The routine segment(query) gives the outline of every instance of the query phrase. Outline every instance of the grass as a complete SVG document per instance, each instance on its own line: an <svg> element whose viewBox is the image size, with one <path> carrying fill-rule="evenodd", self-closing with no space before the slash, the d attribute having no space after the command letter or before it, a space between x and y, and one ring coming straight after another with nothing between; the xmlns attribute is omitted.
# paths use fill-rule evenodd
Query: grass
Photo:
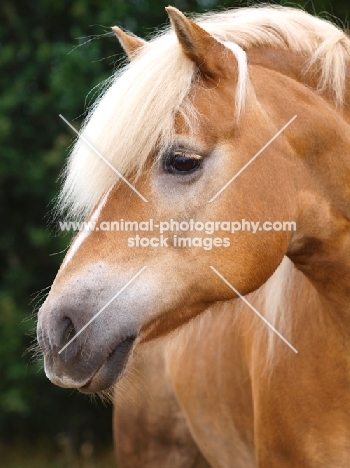
<svg viewBox="0 0 350 468"><path fill-rule="evenodd" d="M113 447L94 447L93 443L86 441L76 447L69 438L64 434L59 434L57 438L57 443L55 446L50 442L43 440L34 446L26 444L5 445L0 443L1 465L7 468L117 468L113 451Z"/></svg>

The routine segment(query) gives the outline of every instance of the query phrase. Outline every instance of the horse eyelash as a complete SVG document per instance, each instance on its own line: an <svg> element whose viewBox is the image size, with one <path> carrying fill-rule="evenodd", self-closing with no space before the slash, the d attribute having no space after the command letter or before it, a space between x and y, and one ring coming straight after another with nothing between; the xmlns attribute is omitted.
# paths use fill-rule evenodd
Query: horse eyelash
<svg viewBox="0 0 350 468"><path fill-rule="evenodd" d="M178 150L176 151L172 151L171 154L173 156L179 155L182 156L187 157L191 159L195 159L199 161L200 161L204 158L199 154L195 153L188 153L185 151Z"/></svg>

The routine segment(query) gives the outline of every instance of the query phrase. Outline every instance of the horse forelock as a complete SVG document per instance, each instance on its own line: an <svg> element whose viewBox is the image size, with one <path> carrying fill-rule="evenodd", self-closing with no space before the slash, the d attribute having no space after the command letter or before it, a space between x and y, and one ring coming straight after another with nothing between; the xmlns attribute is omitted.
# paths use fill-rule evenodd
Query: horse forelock
<svg viewBox="0 0 350 468"><path fill-rule="evenodd" d="M161 154L163 149L171 145L174 137L174 118L177 113L181 113L190 130L198 117L196 111L189 98L190 92L198 83L195 66L182 52L174 33L169 28L152 39L132 62L115 73L105 90L92 108L83 126L83 134L102 155L124 176L134 176L135 180L141 173L150 154ZM233 52L238 62L238 79L236 91L236 116L243 111L248 92L248 80L246 56L242 49L248 51L251 47L267 46L305 54L309 57L309 65L320 70L319 91L330 91L338 105L342 104L345 86L346 64L350 57L350 39L336 26L324 20L311 16L301 10L272 6L246 8L202 15L196 18L197 22ZM64 183L59 199L59 208L75 217L85 217L119 178L83 141L77 140L64 172Z"/></svg>

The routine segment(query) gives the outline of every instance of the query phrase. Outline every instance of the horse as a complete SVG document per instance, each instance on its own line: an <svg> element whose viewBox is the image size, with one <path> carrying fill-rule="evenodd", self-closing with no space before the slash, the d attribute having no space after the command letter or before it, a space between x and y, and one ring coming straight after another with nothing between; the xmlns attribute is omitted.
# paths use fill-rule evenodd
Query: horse
<svg viewBox="0 0 350 468"><path fill-rule="evenodd" d="M130 61L116 71L86 119L67 164L58 208L73 220L87 220L89 228L81 229L72 243L38 315L37 337L44 356L45 373L53 384L85 393L114 391L114 427L117 458L121 467L309 468L350 467L350 89L350 39L338 26L298 9L275 6L260 6L209 13L191 19L174 7L166 8L171 24L147 42L119 28L113 28ZM295 221L296 229L262 229L266 221L279 224ZM259 223L256 232L244 227L243 222ZM208 227L219 228L208 245ZM240 219L241 229L228 229ZM180 245L179 238L189 240Z"/></svg>

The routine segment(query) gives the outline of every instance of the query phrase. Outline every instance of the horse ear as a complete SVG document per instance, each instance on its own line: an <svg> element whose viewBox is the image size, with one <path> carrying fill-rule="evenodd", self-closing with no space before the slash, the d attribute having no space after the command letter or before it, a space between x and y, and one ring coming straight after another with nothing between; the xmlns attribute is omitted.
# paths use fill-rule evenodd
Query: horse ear
<svg viewBox="0 0 350 468"><path fill-rule="evenodd" d="M219 78L232 76L232 69L229 65L229 60L222 60L223 54L227 55L228 49L210 34L193 21L188 18L181 12L177 8L168 6L166 10L174 30L185 55L193 61L204 75L210 78ZM235 60L235 69L237 64Z"/></svg>
<svg viewBox="0 0 350 468"><path fill-rule="evenodd" d="M120 28L115 25L112 29L113 33L114 32L127 55L130 61L134 59L137 54L147 43L142 39L136 36L130 35L125 32Z"/></svg>

